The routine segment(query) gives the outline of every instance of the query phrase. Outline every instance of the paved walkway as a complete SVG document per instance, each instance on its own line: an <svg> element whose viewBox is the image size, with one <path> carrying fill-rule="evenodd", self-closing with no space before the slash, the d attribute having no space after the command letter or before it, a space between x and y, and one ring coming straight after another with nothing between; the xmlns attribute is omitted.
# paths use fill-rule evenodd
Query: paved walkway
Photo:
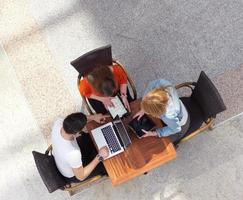
<svg viewBox="0 0 243 200"><path fill-rule="evenodd" d="M85 1L71 0L73 1L2 0L0 4L0 77L1 83L0 87L1 145L0 151L1 167L0 175L1 181L0 199L69 199L68 195L59 191L53 194L48 194L37 173L31 154L32 149L44 151L49 141L49 135L52 124L55 118L81 109L82 104L76 86L77 73L69 64L71 60L92 49L107 44L112 44L113 50L113 57L123 62L134 80L140 96L149 81L156 78L165 77L175 84L185 81L196 80L201 70L205 71L212 79L217 86L229 110L218 116L217 127L214 131L198 137L180 148L178 159L142 177L116 188L110 187L110 182L105 182L88 190L84 191L73 197L75 199L115 199L181 199L243 199L242 186L242 165L241 144L242 135L243 87L243 2L239 0L229 1L225 0L169 1L150 1L146 0L138 1L99 1L95 0Z"/></svg>

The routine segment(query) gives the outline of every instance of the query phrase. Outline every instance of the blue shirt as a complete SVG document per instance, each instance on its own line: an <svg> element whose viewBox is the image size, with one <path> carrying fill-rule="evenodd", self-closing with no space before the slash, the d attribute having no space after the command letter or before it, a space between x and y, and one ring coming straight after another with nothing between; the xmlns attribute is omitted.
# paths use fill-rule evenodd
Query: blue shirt
<svg viewBox="0 0 243 200"><path fill-rule="evenodd" d="M169 81L163 79L159 79L149 83L149 84L145 91L143 96L144 96L150 91L156 88L167 88L169 96L168 103L166 108L166 112L162 115L161 114L160 118L167 126L161 128L157 128L156 131L159 137L165 137L174 134L179 133L181 130L181 126L182 126L186 123L188 116L187 110L179 98L176 90Z"/></svg>

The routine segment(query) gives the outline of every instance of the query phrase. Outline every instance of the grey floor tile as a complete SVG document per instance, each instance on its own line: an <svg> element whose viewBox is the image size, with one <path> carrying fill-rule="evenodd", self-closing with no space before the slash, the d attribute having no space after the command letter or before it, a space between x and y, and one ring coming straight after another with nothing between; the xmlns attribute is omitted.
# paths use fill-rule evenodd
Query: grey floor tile
<svg viewBox="0 0 243 200"><path fill-rule="evenodd" d="M114 57L123 62L127 67L130 72L132 68L147 67L155 68L157 77L165 77L173 82L177 83L189 80L196 80L199 73L202 70L206 71L211 77L224 72L226 69L236 67L242 62L242 15L241 9L242 5L241 1L234 1L231 3L225 0L217 1L151 1L133 1L129 2L107 1L92 1L85 1L65 3L56 6L56 2L52 2L47 9L37 1L32 2L33 11L32 14L43 28L43 33L64 77L70 92L75 98L78 106L80 103L80 98L78 92L74 86L76 78L76 72L70 68L69 62L84 53L94 48L107 44L112 44ZM38 6L41 8L38 12L34 12ZM63 52L65 48L65 55Z"/></svg>
<svg viewBox="0 0 243 200"><path fill-rule="evenodd" d="M212 131L208 131L179 147L177 159L150 172L147 175L141 176L125 184L114 188L110 186L110 182L105 182L88 190L76 195L74 199L82 198L85 199L94 199L98 197L101 199L158 199L193 199L200 200L204 198L211 199L234 199L241 198L243 194L241 188L243 183L241 179L242 175L241 171L242 165L242 132L235 128L234 123L238 124L239 120L241 123L241 117L230 121ZM230 184L232 186L236 183L235 187L229 187Z"/></svg>

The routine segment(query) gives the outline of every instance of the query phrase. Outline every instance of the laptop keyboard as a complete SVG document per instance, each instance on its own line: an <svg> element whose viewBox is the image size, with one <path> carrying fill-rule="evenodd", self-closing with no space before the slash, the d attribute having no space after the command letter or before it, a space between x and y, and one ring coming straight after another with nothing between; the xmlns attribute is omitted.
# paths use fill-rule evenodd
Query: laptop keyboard
<svg viewBox="0 0 243 200"><path fill-rule="evenodd" d="M101 129L101 130L107 143L109 148L112 153L114 153L120 150L121 150L121 148L117 140L117 139L114 134L115 134L111 126L108 126Z"/></svg>

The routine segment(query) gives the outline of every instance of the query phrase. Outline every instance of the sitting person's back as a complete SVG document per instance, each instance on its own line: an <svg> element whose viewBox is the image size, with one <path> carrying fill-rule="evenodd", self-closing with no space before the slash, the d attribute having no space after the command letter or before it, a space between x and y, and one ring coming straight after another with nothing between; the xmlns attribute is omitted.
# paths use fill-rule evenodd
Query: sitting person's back
<svg viewBox="0 0 243 200"><path fill-rule="evenodd" d="M58 169L61 173L64 176L70 178L74 176L74 174L72 170L72 168L77 168L81 166L82 166L81 151L79 147L76 139L74 140L68 140L64 139L61 135L61 131L63 123L63 119L58 119L54 124L53 128L52 129L52 133L51 138L53 150L52 152Z"/></svg>
<svg viewBox="0 0 243 200"><path fill-rule="evenodd" d="M89 135L89 134L82 132L82 130L86 124L88 120L94 120L99 123L103 121L105 116L100 114L92 115L86 117L83 113L74 113L69 115L64 119L59 119L55 122L52 130L52 134L51 138L53 151L52 151L55 161L57 167L61 174L70 182L76 182L81 181L87 178L100 174L107 174L101 161L109 155L107 147L103 147L99 150L99 154L96 150Z"/></svg>
<svg viewBox="0 0 243 200"><path fill-rule="evenodd" d="M144 131L145 135L142 137L152 136L165 137L169 136L172 142L176 144L183 138L187 131L189 127L190 123L190 117L184 105L181 100L180 100L176 90L169 81L163 79L159 79L149 83L145 91L141 104L141 109L134 117L134 118L138 117L138 119L146 113L156 118L161 119L165 126L158 128L154 131Z"/></svg>
<svg viewBox="0 0 243 200"><path fill-rule="evenodd" d="M128 101L130 102L132 99L127 89L127 85L128 81L126 73L123 70L119 65L105 66L101 65L97 65L89 74L80 81L80 89L79 87L80 92L84 97L88 98L91 105L96 112L96 113L100 113L104 114L107 113L107 107L113 106L112 99L117 93L120 93L123 102L126 108L130 111L130 107Z"/></svg>

